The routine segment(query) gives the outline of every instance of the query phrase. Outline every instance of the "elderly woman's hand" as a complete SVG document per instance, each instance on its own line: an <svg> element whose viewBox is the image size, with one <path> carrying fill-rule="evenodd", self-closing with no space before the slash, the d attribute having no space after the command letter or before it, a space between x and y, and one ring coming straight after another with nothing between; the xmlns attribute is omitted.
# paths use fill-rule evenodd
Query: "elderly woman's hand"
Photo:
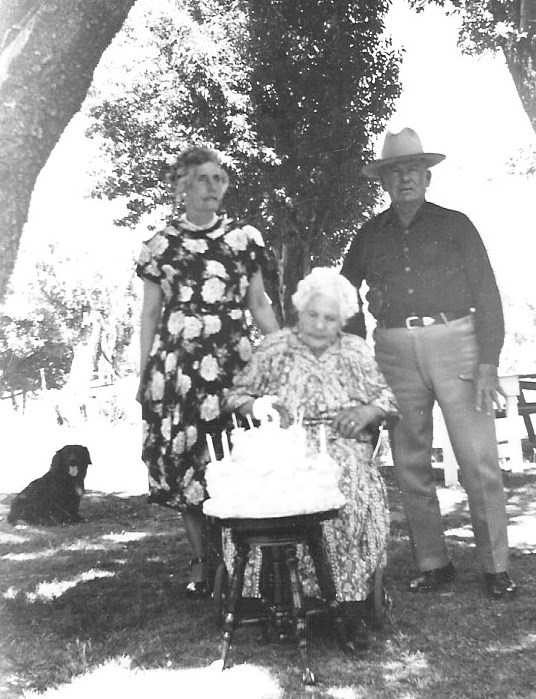
<svg viewBox="0 0 536 699"><path fill-rule="evenodd" d="M345 408L339 411L332 423L333 430L338 431L344 438L357 438L367 426L372 425L374 426L378 424L386 417L384 411L377 407L369 404L370 405L362 405L350 408Z"/></svg>

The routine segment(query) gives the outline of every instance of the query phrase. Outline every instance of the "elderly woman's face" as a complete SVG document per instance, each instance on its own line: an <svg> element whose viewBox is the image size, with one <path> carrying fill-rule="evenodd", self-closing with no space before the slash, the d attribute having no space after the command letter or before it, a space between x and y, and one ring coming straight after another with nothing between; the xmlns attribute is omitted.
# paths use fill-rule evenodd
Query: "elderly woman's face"
<svg viewBox="0 0 536 699"><path fill-rule="evenodd" d="M223 169L213 162L207 162L201 165L194 166L188 174L186 188L179 182L177 193L178 198L183 196L187 214L215 213L219 208L228 185L228 178Z"/></svg>
<svg viewBox="0 0 536 699"><path fill-rule="evenodd" d="M311 349L317 355L322 353L334 342L343 326L338 302L333 298L320 294L314 294L298 316L298 331L301 338Z"/></svg>

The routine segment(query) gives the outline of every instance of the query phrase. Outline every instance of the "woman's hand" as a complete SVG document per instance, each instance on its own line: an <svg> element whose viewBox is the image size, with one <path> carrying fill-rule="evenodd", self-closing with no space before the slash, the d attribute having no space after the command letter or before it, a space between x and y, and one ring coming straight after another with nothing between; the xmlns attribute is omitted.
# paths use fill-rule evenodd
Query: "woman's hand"
<svg viewBox="0 0 536 699"><path fill-rule="evenodd" d="M340 410L332 422L332 428L346 438L357 438L367 426L377 424L386 417L385 412L378 407L368 404Z"/></svg>

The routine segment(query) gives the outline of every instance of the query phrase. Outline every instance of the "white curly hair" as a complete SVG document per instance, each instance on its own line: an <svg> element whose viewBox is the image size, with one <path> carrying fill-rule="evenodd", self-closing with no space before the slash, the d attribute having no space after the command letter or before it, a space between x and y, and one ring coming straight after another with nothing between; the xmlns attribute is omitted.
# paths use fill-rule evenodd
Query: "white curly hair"
<svg viewBox="0 0 536 699"><path fill-rule="evenodd" d="M314 295L323 295L335 300L338 304L341 319L343 324L359 310L358 298L356 289L347 279L332 268L322 267L316 267L303 279L298 283L296 292L292 295L292 301L295 308L299 313L303 310Z"/></svg>

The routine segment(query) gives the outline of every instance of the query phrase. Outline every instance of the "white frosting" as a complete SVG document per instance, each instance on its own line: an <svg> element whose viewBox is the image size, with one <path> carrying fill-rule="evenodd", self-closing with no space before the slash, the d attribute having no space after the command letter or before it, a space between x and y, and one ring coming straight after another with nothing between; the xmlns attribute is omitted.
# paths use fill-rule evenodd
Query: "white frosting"
<svg viewBox="0 0 536 699"><path fill-rule="evenodd" d="M263 518L304 514L339 508L344 505L344 497L338 488L339 468L325 450L325 439L321 439L321 453L312 453L308 447L306 430L299 425L293 425L287 429L282 429L277 419L261 422L261 427L248 429L236 428L231 433L232 452L230 456L219 461L212 461L208 464L206 472L207 489L210 497L204 504L204 512L209 515L221 517Z"/></svg>

